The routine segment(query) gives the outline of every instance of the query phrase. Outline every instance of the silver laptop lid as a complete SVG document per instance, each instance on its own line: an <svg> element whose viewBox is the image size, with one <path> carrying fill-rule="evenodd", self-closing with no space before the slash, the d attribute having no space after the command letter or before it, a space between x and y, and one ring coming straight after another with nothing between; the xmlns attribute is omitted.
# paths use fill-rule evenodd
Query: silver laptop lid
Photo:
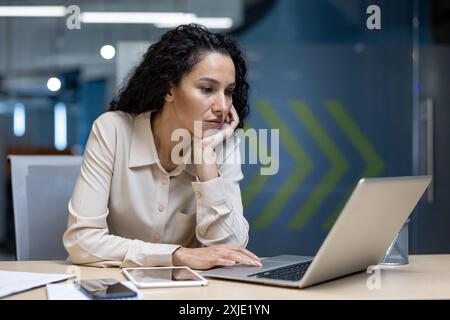
<svg viewBox="0 0 450 320"><path fill-rule="evenodd" d="M414 208L431 181L431 176L418 176L416 177L367 178L360 180L346 204L330 232L323 243L300 283L298 287L304 287L366 269L369 265L375 265L379 263L391 243Z"/></svg>

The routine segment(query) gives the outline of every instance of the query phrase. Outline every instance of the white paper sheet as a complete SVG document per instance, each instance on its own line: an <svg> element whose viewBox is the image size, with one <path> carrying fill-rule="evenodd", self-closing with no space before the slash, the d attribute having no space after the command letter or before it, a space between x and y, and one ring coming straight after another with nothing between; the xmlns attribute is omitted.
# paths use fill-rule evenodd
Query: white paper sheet
<svg viewBox="0 0 450 320"><path fill-rule="evenodd" d="M5 271L0 270L0 297L4 297L13 294L28 290L34 288L46 285L46 284L60 281L75 277L75 274L58 274L36 273L27 272Z"/></svg>

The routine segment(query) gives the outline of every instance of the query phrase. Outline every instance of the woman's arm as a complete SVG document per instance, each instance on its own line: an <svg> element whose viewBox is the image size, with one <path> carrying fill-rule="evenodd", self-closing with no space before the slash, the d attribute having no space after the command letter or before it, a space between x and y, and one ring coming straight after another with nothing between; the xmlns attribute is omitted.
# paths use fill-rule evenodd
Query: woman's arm
<svg viewBox="0 0 450 320"><path fill-rule="evenodd" d="M239 183L243 178L240 159L239 140L237 136L232 134L239 123L239 117L233 105L221 129L205 132L201 141L194 141L194 159L202 159L201 163L196 163L197 181L192 183L195 195L197 207L197 238L203 245L208 246L219 244L230 244L245 247L248 242L248 234L249 226L243 215L242 201ZM194 140L199 138L194 136Z"/></svg>
<svg viewBox="0 0 450 320"><path fill-rule="evenodd" d="M202 164L196 164L197 181L192 183L197 205L197 220L196 235L198 240L207 247L198 249L178 248L173 255L173 261L175 265L186 265L198 269L207 269L216 266L229 266L239 263L257 266L262 266L259 258L245 248L248 242L249 225L244 217L239 183L243 178L240 159L239 141L237 136L232 135L239 122L239 118L236 112L232 107L229 120L219 132L194 144L194 152L200 153ZM217 155L215 147L225 140L226 149L224 153ZM219 167L216 163L217 157L224 162Z"/></svg>
<svg viewBox="0 0 450 320"><path fill-rule="evenodd" d="M192 183L197 205L197 227L196 232L197 238L203 245L207 246L223 244L237 245L245 247L248 242L249 225L243 215L243 210L241 194L239 183L243 178L240 161L239 143L236 135L227 140L225 159L222 165L216 165L219 176L210 180L201 181L199 176L197 181Z"/></svg>
<svg viewBox="0 0 450 320"><path fill-rule="evenodd" d="M197 204L197 223L196 232L197 238L206 248L178 248L173 255L173 265L186 265L195 269L207 269L217 266L231 266L240 263L257 266L261 266L260 259L245 248L248 242L248 234L249 226L243 215L242 203L239 182L244 176L241 171L239 145L236 137L231 137L236 143L228 143L226 161L217 169L220 175L212 180L192 182Z"/></svg>
<svg viewBox="0 0 450 320"><path fill-rule="evenodd" d="M63 242L71 261L76 264L85 264L104 267L147 266L160 266L172 264L172 253L180 246L165 244L155 244L137 240L132 240L109 234L107 222L108 210L108 201L116 151L118 119L117 113L107 112L99 117L94 123L86 146L80 175L76 183L73 194L68 206L69 211L68 228L63 237Z"/></svg>

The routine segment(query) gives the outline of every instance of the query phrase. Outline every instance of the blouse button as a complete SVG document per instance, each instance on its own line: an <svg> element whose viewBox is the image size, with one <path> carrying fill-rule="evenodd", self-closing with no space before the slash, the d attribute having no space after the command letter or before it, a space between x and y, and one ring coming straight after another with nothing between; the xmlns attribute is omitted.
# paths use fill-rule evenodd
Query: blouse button
<svg viewBox="0 0 450 320"><path fill-rule="evenodd" d="M159 205L159 211L162 212L164 211L164 207L161 203L161 205Z"/></svg>
<svg viewBox="0 0 450 320"><path fill-rule="evenodd" d="M167 185L167 181L165 179L163 180L162 181L162 185L165 185L163 186Z"/></svg>
<svg viewBox="0 0 450 320"><path fill-rule="evenodd" d="M160 233L156 233L155 236L155 240L158 241L162 238L161 237Z"/></svg>
<svg viewBox="0 0 450 320"><path fill-rule="evenodd" d="M202 195L203 194L199 191L194 192L196 193L197 198L200 198Z"/></svg>

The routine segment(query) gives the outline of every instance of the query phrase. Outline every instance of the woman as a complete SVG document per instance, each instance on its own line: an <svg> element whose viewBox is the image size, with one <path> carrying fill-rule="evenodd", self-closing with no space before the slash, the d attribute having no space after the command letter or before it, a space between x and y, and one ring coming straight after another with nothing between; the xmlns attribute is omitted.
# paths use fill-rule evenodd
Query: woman
<svg viewBox="0 0 450 320"><path fill-rule="evenodd" d="M158 42L151 45L119 96L111 102L110 109L94 122L86 147L81 171L68 206L69 211L68 228L63 237L64 244L72 263L106 267L186 265L195 269L207 269L216 266L229 266L239 263L261 266L260 258L244 248L248 241L248 224L243 215L239 182L243 177L239 163L232 163L239 151L234 131L248 114L246 67L239 48L232 40L220 34L213 34L200 25L192 24L180 26L164 34ZM178 129L187 130L194 146L178 153L184 160L199 157L203 161L174 161L173 152L180 141L173 141L172 134ZM201 125L201 131L195 130L195 123ZM216 163L220 153L224 162ZM221 145L226 141L226 149Z"/></svg>

